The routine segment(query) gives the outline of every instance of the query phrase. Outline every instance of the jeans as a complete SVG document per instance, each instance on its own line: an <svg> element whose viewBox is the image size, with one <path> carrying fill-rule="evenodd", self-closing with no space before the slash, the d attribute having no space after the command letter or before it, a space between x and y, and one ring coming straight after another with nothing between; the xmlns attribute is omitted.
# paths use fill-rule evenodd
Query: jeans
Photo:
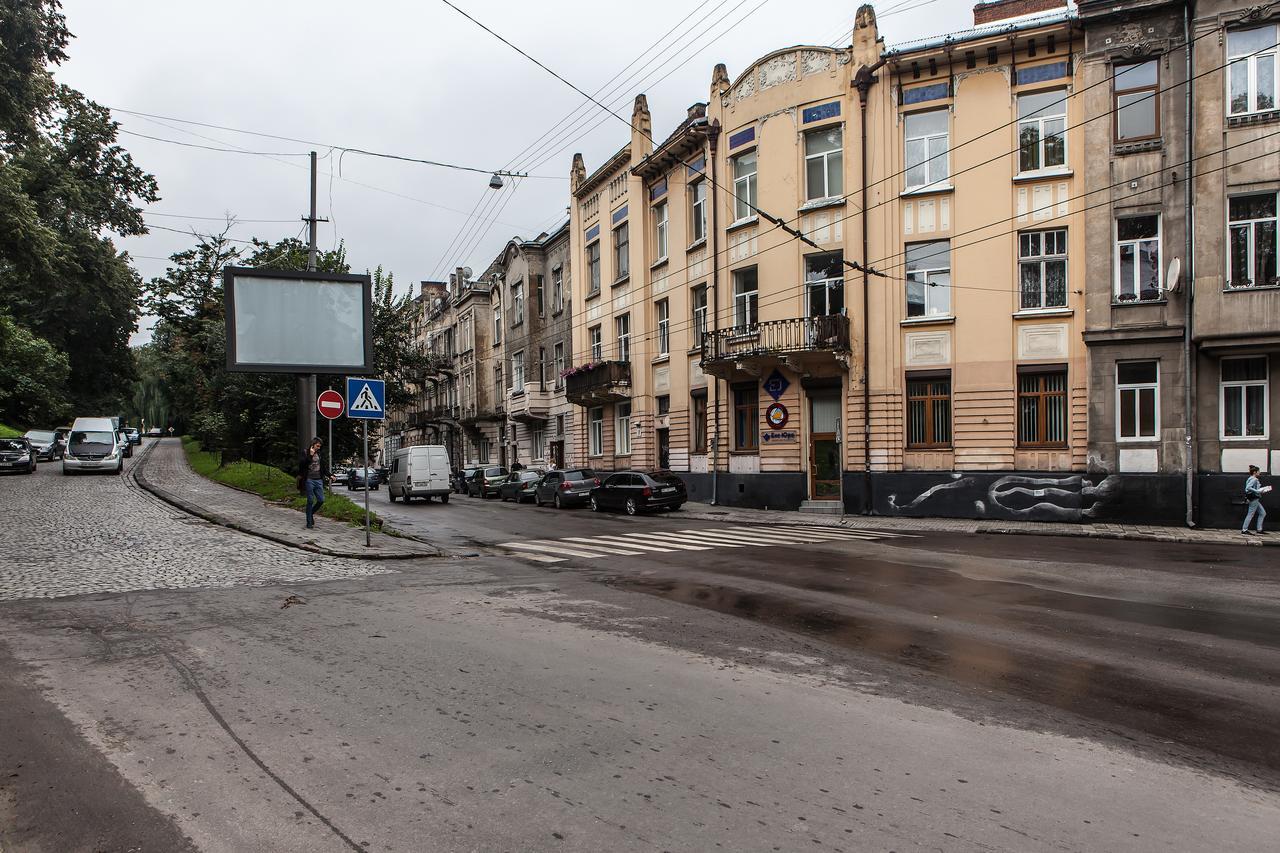
<svg viewBox="0 0 1280 853"><path fill-rule="evenodd" d="M305 484L306 504L306 526L309 528L314 526L314 514L319 511L325 499L324 486L323 480L315 479L307 479Z"/></svg>
<svg viewBox="0 0 1280 853"><path fill-rule="evenodd" d="M1259 499L1253 499L1249 501L1247 514L1242 528L1242 532L1247 531L1256 513L1257 519L1257 531L1263 532L1263 524L1266 516L1266 512Z"/></svg>

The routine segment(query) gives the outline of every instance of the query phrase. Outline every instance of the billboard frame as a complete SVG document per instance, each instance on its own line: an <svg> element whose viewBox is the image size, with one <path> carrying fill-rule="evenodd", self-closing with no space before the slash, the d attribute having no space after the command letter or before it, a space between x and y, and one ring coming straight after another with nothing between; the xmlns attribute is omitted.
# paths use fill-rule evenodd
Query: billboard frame
<svg viewBox="0 0 1280 853"><path fill-rule="evenodd" d="M372 281L369 275L347 274L226 266L223 273L226 350L226 368L228 372L243 372L301 374L361 374L373 371L374 352L372 322ZM352 284L362 284L362 322L364 342L364 364L325 364L311 363L289 364L250 364L238 362L236 349L235 300L235 282L236 278L255 278Z"/></svg>

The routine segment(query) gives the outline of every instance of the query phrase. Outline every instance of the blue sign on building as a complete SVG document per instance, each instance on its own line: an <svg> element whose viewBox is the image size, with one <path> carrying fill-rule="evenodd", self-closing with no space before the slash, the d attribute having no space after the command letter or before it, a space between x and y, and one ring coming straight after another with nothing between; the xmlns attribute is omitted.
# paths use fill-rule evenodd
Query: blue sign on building
<svg viewBox="0 0 1280 853"><path fill-rule="evenodd" d="M348 401L348 416L352 418L380 420L385 419L385 381L378 379L348 377L346 381L346 397Z"/></svg>
<svg viewBox="0 0 1280 853"><path fill-rule="evenodd" d="M771 374L766 378L763 385L764 390L776 401L783 395L790 386L790 382L775 368Z"/></svg>

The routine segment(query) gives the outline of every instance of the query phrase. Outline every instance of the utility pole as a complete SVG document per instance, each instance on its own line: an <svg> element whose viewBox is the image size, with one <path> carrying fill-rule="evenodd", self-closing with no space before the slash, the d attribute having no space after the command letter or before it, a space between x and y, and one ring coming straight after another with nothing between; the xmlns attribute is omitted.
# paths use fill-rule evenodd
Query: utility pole
<svg viewBox="0 0 1280 853"><path fill-rule="evenodd" d="M305 451L309 442L316 433L316 376L312 374L298 374L297 379L297 421L299 452ZM310 201L309 216L302 219L309 224L309 244L307 270L313 272L317 270L317 223L329 221L317 217L317 155L315 151L310 151Z"/></svg>

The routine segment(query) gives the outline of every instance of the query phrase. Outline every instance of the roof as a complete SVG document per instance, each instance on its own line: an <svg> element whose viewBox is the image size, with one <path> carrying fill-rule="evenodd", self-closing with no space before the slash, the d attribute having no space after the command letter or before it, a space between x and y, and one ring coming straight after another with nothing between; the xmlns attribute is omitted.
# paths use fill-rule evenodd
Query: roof
<svg viewBox="0 0 1280 853"><path fill-rule="evenodd" d="M1037 12L1005 19L985 25L945 35L935 36L902 43L889 48L884 52L884 56L890 58L899 57L905 54L933 49L949 45L975 41L1074 20L1079 17L1076 8L1064 7L1046 12Z"/></svg>

